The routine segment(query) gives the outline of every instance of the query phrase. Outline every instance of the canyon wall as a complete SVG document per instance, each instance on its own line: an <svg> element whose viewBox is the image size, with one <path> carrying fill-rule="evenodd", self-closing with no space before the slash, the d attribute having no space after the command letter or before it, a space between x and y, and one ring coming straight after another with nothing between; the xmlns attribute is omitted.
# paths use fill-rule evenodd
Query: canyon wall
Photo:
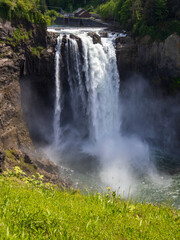
<svg viewBox="0 0 180 240"><path fill-rule="evenodd" d="M147 36L142 39L137 41L129 36L123 38L121 37L116 39L117 58L118 66L120 73L122 81L128 78L134 74L134 73L138 73L150 80L150 83L155 86L168 93L172 91L180 89L180 38L177 34L173 34L164 41L160 42L156 41L152 42L148 36Z"/></svg>
<svg viewBox="0 0 180 240"><path fill-rule="evenodd" d="M28 174L32 175L38 172L44 175L44 180L51 181L59 184L63 187L69 185L63 181L59 174L60 170L55 164L48 160L44 154L36 148L36 142L40 144L46 142L42 133L42 129L49 126L49 118L52 118L54 91L54 60L56 41L56 37L52 33L48 33L43 26L23 25L14 26L11 22L0 20L0 172L6 169L11 169L16 166L20 167ZM48 131L52 131L51 126Z"/></svg>
<svg viewBox="0 0 180 240"><path fill-rule="evenodd" d="M3 150L12 148L22 150L26 152L34 152L34 143L41 146L50 143L53 137L53 119L55 86L54 71L54 63L57 34L47 32L45 27L40 26L24 25L15 26L9 22L0 21L0 146ZM167 38L164 42L152 42L146 37L138 41L129 36L116 38L116 45L117 61L121 79L121 91L123 86L127 79L138 73L149 80L150 86L153 86L167 94L179 91L180 79L180 37L174 34ZM176 131L176 140L180 136L179 131ZM69 101L67 93L64 101ZM66 56L63 54L62 59L65 61ZM66 75L65 69L62 74ZM17 38L18 30L20 33ZM25 35L24 39L21 37ZM136 120L140 123L139 119Z"/></svg>
<svg viewBox="0 0 180 240"><path fill-rule="evenodd" d="M53 109L52 104L54 102L49 100L53 98L54 74L54 58L56 42L52 35L54 34L47 34L46 29L39 26L31 26L18 28L10 23L1 21L0 24L0 144L4 149L13 147L17 149L21 149L23 148L28 149L33 146L29 130L33 130L31 124L35 117L34 111L39 110L39 108L44 109L42 105L46 105L47 109ZM18 39L14 37L16 32L20 30L20 35L26 34L26 31L30 32L28 39ZM36 127L34 131L30 131L33 138L35 138L38 134L38 130Z"/></svg>

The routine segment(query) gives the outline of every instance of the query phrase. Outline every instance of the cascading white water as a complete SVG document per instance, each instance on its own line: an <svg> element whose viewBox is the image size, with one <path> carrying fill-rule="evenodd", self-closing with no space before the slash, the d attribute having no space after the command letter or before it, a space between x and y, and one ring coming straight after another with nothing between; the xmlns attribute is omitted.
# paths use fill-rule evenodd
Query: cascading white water
<svg viewBox="0 0 180 240"><path fill-rule="evenodd" d="M56 92L55 103L54 118L54 122L53 126L54 130L54 145L57 146L59 145L60 135L61 135L60 126L61 107L61 98L60 81L60 68L61 50L61 46L62 38L60 35L57 39L56 53L55 56L55 88Z"/></svg>
<svg viewBox="0 0 180 240"><path fill-rule="evenodd" d="M86 36L82 36L82 41L84 58L85 60L84 67L86 74L86 86L88 93L89 124L91 138L98 141L105 137L111 137L118 134L120 125L119 110L119 77L117 68L115 51L111 37L102 39L102 44L93 44L91 37Z"/></svg>
<svg viewBox="0 0 180 240"><path fill-rule="evenodd" d="M81 103L82 113L86 114L85 113L87 105L86 104L86 99L85 86L83 85L82 74L81 58L77 42L75 39L71 39L68 34L67 39L66 48L66 52L67 60L66 58L67 63L68 81L70 88L71 102L73 113L74 119L78 121L79 115L79 106Z"/></svg>
<svg viewBox="0 0 180 240"><path fill-rule="evenodd" d="M93 44L92 38L85 33L78 34L79 40L71 38L69 34L66 35L66 56L67 72L68 74L67 79L70 89L71 105L73 113L73 117L76 122L83 116L88 121L87 127L91 141L98 141L105 137L111 137L118 133L120 125L119 110L119 84L120 84L116 61L116 56L112 38L102 38L102 44ZM62 35L59 36L57 45L56 58L56 92L55 115L54 125L55 133L55 142L58 143L59 135L61 133L59 121L60 121L61 108L60 103L60 85L59 72L60 50L60 46ZM81 41L82 48L81 50L77 42Z"/></svg>
<svg viewBox="0 0 180 240"><path fill-rule="evenodd" d="M93 44L93 39L85 32L80 32L76 36L69 33L61 34L58 40L56 56L56 93L55 116L54 122L55 138L56 147L61 148L65 141L67 143L65 151L70 152L71 146L78 145L72 150L74 154L76 150L81 153L95 157L101 163L101 171L99 171L99 176L103 184L112 186L115 190L121 186L121 192L126 191L126 196L135 182L134 169L140 169L140 172L148 169L149 163L149 151L148 146L139 139L135 137L126 137L121 135L120 128L121 123L120 114L120 108L119 95L120 81L117 66L115 49L113 43L114 37L105 38L101 38L102 43ZM58 62L61 60L60 47L62 37L64 39L62 47L63 56L62 63ZM59 70L59 65L63 67L64 76L60 79ZM65 116L66 121L60 127L60 120L61 116ZM62 81L62 93L63 97L61 102L60 80ZM62 137L61 144L57 145Z"/></svg>
<svg viewBox="0 0 180 240"><path fill-rule="evenodd" d="M57 44L55 62L55 83L56 87L55 98L54 123L54 143L51 149L49 155L57 164L64 165L74 170L74 174L70 174L75 185L79 183L78 187L92 187L96 186L105 187L109 186L114 191L124 196L135 195L141 195L150 201L154 201L158 198L162 199L161 192L168 193L171 187L171 183L167 177L165 185L163 185L163 178L159 176L153 163L150 159L149 148L148 144L137 135L131 135L125 128L121 129L121 123L120 108L123 116L125 107L130 114L134 105L131 98L132 107L119 101L119 92L120 82L116 62L116 56L113 44L113 36L106 38L101 38L102 44L93 44L92 38L87 34L87 30L71 29L65 29L60 31L60 35L57 40ZM175 189L172 193L173 198L178 196ZM136 127L132 119L129 124Z"/></svg>

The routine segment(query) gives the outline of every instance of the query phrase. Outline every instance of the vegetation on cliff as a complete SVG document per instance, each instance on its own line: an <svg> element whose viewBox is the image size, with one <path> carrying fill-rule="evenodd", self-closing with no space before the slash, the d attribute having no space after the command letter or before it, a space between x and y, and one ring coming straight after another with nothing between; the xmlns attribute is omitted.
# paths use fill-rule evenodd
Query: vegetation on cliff
<svg viewBox="0 0 180 240"><path fill-rule="evenodd" d="M35 24L44 24L46 23L45 18L41 12L38 8L38 6L39 0L31 0L33 1L27 0L12 0L14 1L6 0L0 0L0 17L6 20L11 20L18 23L22 23L27 22Z"/></svg>
<svg viewBox="0 0 180 240"><path fill-rule="evenodd" d="M97 10L104 19L109 19L119 21L122 27L127 30L131 30L137 36L142 37L146 35L150 35L154 39L158 39L163 40L173 33L175 32L180 35L180 2L177 0L111 0L99 6Z"/></svg>
<svg viewBox="0 0 180 240"><path fill-rule="evenodd" d="M173 33L176 33L180 35L180 2L177 0L85 0L76 0L78 1L70 0L32 0L34 1L26 0L0 0L0 18L7 19L19 22L26 21L32 23L45 23L49 24L53 22L57 16L61 16L60 13L61 9L68 11L74 10L80 7L84 7L89 10L99 13L103 19L110 20L117 20L125 30L130 30L137 36L142 37L149 34L153 40L158 39L163 40Z"/></svg>
<svg viewBox="0 0 180 240"><path fill-rule="evenodd" d="M171 208L165 205L155 205L147 203L138 203L123 200L108 188L108 193L87 193L83 195L79 190L73 190L65 191L54 185L42 182L43 176L39 174L37 177L33 176L27 176L19 167L15 167L13 171L6 171L0 178L0 185L1 189L0 196L0 225L1 239L61 239L153 239L179 239L180 233L179 229L180 219L180 211Z"/></svg>
<svg viewBox="0 0 180 240"><path fill-rule="evenodd" d="M79 7L84 7L90 11L94 11L100 14L103 19L108 20L115 20L119 22L122 27L126 30L130 30L137 36L142 37L146 35L150 35L153 40L158 39L163 40L173 33L177 32L176 33L180 35L180 4L179 0L84 0L76 0L78 1L70 0L46 0L41 1L41 6L45 5L44 6L44 10L48 5L48 8L60 12L61 9L69 11L77 9Z"/></svg>

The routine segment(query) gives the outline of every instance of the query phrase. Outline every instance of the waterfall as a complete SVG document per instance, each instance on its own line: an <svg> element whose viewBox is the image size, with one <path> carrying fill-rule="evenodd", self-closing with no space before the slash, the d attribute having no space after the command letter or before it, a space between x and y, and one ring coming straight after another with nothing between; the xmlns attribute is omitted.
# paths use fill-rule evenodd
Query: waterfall
<svg viewBox="0 0 180 240"><path fill-rule="evenodd" d="M68 82L69 88L69 99L72 111L73 121L73 126L76 126L77 130L82 131L82 129L86 129L90 140L96 142L97 142L106 137L111 137L118 134L120 126L119 109L119 86L120 84L116 61L116 55L112 37L108 38L102 38L102 44L93 44L93 39L87 33L83 32L75 36L71 34L66 34L65 54L66 68L67 75L63 81ZM59 70L61 56L60 52L62 35L61 33L57 40L56 61L56 96L54 120L55 143L58 143L61 133L60 127L61 109L65 107L61 101L60 80Z"/></svg>
<svg viewBox="0 0 180 240"><path fill-rule="evenodd" d="M86 86L88 93L89 124L90 134L92 139L98 141L105 137L111 137L119 133L120 122L119 115L119 78L116 61L116 57L115 50L113 44L113 39L109 38L102 39L102 44L93 44L91 37L83 36L82 39L83 50L85 62L84 67L86 74Z"/></svg>
<svg viewBox="0 0 180 240"><path fill-rule="evenodd" d="M55 70L56 76L56 93L54 119L54 140L56 148L66 161L70 161L73 166L79 163L80 169L86 170L86 164L90 166L92 160L96 160L95 168L98 163L100 167L97 174L99 178L99 182L105 186L111 186L114 190L127 196L131 192L135 191L138 182L137 175L150 174L154 168L149 157L149 146L137 136L133 135L129 135L121 132L121 118L120 109L122 108L119 96L120 80L117 65L116 54L114 44L114 37L110 33L107 38L103 37L99 43L93 44L93 35L83 31L73 30L69 32L64 30L57 39L56 60L56 66Z"/></svg>
<svg viewBox="0 0 180 240"><path fill-rule="evenodd" d="M60 128L61 110L61 97L60 80L60 68L61 50L61 45L62 39L60 35L57 39L56 53L55 56L55 91L56 89L55 102L54 119L53 127L54 129L54 145L57 146L59 145L59 142L61 133Z"/></svg>
<svg viewBox="0 0 180 240"><path fill-rule="evenodd" d="M156 194L162 191L168 192L166 187L163 191L162 179L158 173L145 138L143 138L135 132L126 130L126 120L128 127L136 128L139 131L136 124L131 117L132 111L136 114L141 114L142 105L134 104L134 95L129 95L128 101L119 97L120 81L119 74L117 69L116 54L114 46L114 39L118 36L109 33L107 38L103 37L101 39L102 44L98 43L94 45L92 35L88 34L87 30L71 29L65 29L60 31L60 35L57 39L57 44L55 58L55 91L54 114L54 139L52 148L49 153L55 163L70 168L70 176L77 187L83 186L93 188L97 186L101 188L110 187L114 191L123 196L130 196L130 194L134 194L139 197L140 192L143 200L144 193L150 191L148 196L156 197L152 192L152 188L156 189L155 183L162 184L157 189ZM129 88L133 88L138 83L133 79L135 85L129 84ZM127 122L126 116L130 117ZM123 120L122 127L121 125L122 118ZM168 185L171 186L168 179ZM152 183L149 188L150 181ZM160 201L162 197L160 193ZM145 104L144 107L149 106Z"/></svg>

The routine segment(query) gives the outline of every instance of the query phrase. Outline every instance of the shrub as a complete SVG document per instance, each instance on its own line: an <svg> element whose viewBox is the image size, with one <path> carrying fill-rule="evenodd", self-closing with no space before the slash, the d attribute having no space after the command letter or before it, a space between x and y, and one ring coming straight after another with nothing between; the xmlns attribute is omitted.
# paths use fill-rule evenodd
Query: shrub
<svg viewBox="0 0 180 240"><path fill-rule="evenodd" d="M171 34L175 32L180 35L180 22L178 18L180 3L178 0L111 0L101 5L98 9L99 13L103 18L108 19L114 19L114 18L120 22L121 26L127 30L132 30L135 35L139 37L142 37L146 35L151 35L152 39L156 39L163 40Z"/></svg>
<svg viewBox="0 0 180 240"><path fill-rule="evenodd" d="M25 21L35 24L45 24L45 19L43 15L38 9L37 0L31 0L33 1L27 0L16 0L12 1L8 0L0 0L0 17L6 20L17 20L22 22Z"/></svg>
<svg viewBox="0 0 180 240"><path fill-rule="evenodd" d="M48 25L54 24L55 19L58 17L63 17L61 14L54 10L48 10L45 14L45 16L47 24Z"/></svg>
<svg viewBox="0 0 180 240"><path fill-rule="evenodd" d="M39 56L42 52L44 49L42 46L38 46L36 47L32 47L31 52L32 55L35 56Z"/></svg>

